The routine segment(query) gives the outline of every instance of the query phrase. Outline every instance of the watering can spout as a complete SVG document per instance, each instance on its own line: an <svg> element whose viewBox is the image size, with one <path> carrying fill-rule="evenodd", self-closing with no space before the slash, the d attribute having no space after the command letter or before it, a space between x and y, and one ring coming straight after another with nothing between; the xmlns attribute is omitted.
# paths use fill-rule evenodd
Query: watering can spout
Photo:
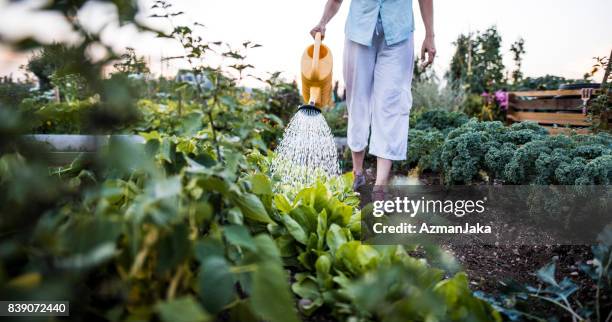
<svg viewBox="0 0 612 322"><path fill-rule="evenodd" d="M322 36L320 32L315 35L315 40L314 44L307 47L302 57L302 95L305 101L310 105L319 108L327 107L331 105L332 79L333 60L331 52L328 47L322 44Z"/></svg>

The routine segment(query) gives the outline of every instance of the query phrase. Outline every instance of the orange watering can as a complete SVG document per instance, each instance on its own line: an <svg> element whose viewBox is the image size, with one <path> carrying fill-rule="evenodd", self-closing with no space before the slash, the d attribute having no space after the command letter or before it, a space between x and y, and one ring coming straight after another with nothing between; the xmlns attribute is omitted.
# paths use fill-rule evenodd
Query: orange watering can
<svg viewBox="0 0 612 322"><path fill-rule="evenodd" d="M307 47L303 54L301 65L302 93L304 100L308 104L299 108L308 108L320 111L320 109L331 106L332 102L332 78L333 60L331 52L328 47L322 44L322 38L321 33L316 33L315 38L315 43Z"/></svg>

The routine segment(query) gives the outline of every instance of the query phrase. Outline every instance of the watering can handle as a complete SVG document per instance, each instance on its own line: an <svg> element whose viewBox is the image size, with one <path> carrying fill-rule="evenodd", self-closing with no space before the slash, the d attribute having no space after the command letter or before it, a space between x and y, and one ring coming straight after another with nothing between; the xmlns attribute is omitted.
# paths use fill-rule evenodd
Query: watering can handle
<svg viewBox="0 0 612 322"><path fill-rule="evenodd" d="M320 32L315 33L315 41L313 53L312 70L311 79L314 80L318 80L319 76L319 71L320 51L322 40L322 36Z"/></svg>

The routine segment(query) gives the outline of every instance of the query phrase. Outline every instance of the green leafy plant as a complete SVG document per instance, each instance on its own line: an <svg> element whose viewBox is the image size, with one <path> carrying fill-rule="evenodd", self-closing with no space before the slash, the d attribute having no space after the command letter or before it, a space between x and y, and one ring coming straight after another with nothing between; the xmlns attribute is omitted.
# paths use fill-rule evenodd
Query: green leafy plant
<svg viewBox="0 0 612 322"><path fill-rule="evenodd" d="M410 316L417 320L482 321L500 320L499 315L484 302L472 296L464 274L459 274L451 279L443 279L443 272L428 265L425 261L411 258L402 246L377 247L363 244L359 241L361 228L361 213L354 208L358 201L354 196L339 199L324 184L320 183L312 187L301 190L291 201L281 194L275 194L273 204L277 214L272 217L277 224L268 225L269 231L275 239L285 259L295 272L292 291L300 297L299 307L303 313L309 315L323 308L330 309L338 319L401 321ZM344 184L351 184L349 179Z"/></svg>

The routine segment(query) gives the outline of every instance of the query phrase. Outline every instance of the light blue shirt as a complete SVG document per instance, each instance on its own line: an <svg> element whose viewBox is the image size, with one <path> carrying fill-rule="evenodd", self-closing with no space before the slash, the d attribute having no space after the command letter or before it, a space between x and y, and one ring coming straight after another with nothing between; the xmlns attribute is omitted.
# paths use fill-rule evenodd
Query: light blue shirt
<svg viewBox="0 0 612 322"><path fill-rule="evenodd" d="M368 46L371 46L373 36L379 16L381 20L386 43L389 46L408 39L414 30L414 20L412 6L412 0L352 0L345 28L345 32L349 40Z"/></svg>

